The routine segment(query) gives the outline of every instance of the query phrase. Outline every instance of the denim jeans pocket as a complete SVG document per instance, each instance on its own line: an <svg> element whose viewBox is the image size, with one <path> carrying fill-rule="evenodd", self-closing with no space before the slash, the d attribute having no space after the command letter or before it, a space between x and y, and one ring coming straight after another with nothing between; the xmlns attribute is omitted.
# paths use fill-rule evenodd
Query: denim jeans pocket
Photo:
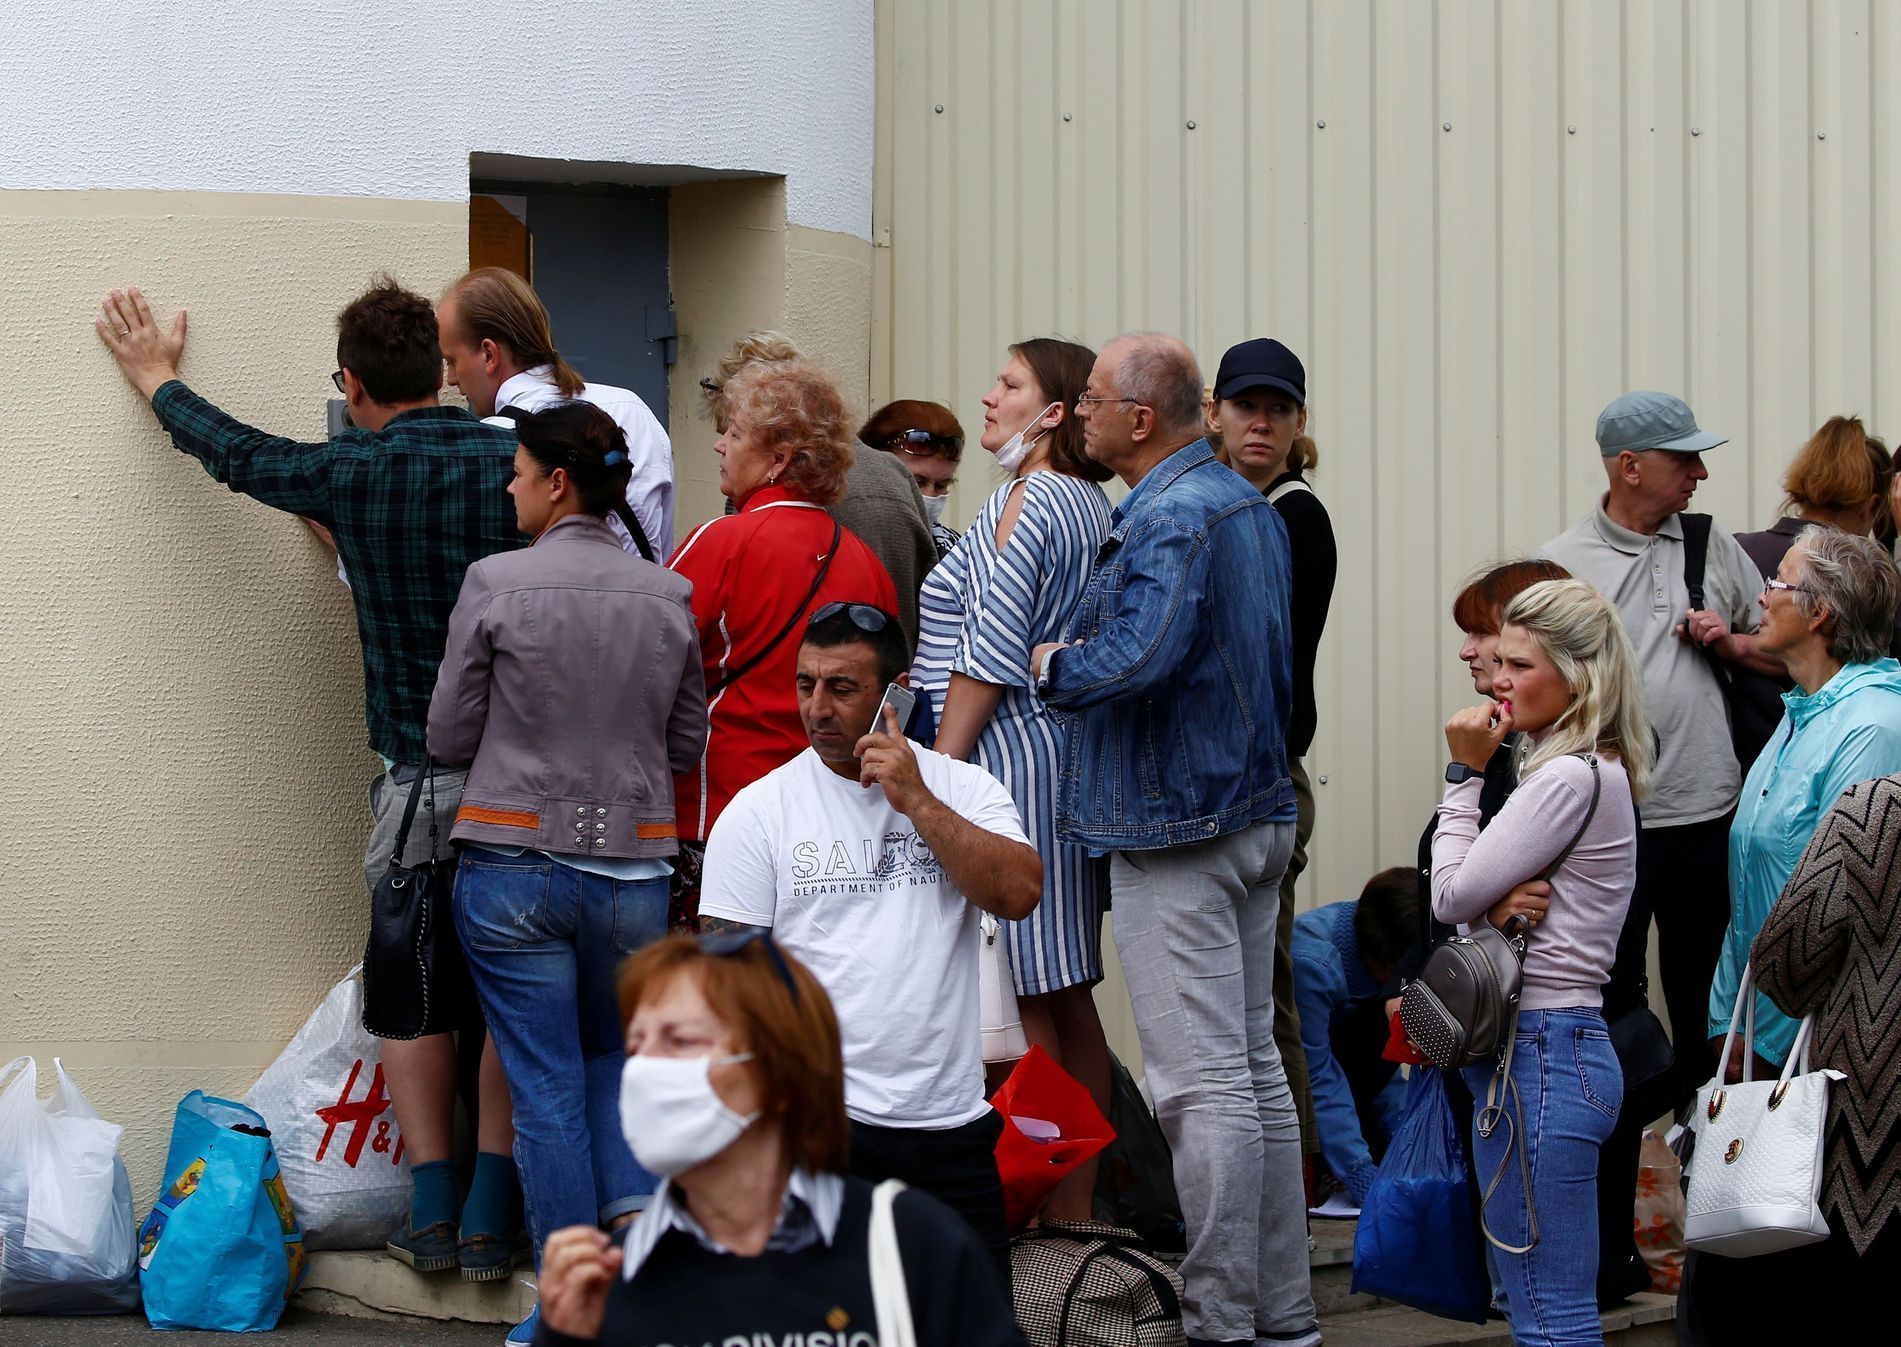
<svg viewBox="0 0 1901 1347"><path fill-rule="evenodd" d="M1608 1031L1591 1028L1576 1028L1574 1032L1575 1058L1582 1092L1586 1101L1609 1119L1615 1120L1623 1099L1624 1087L1622 1075Z"/></svg>
<svg viewBox="0 0 1901 1347"><path fill-rule="evenodd" d="M457 870L454 892L460 935L473 948L490 951L515 950L551 939L546 929L547 908L553 868L553 862L482 861L465 854Z"/></svg>
<svg viewBox="0 0 1901 1347"><path fill-rule="evenodd" d="M631 954L667 934L670 894L670 882L668 877L635 881L618 881L614 883L612 940L615 950L622 954Z"/></svg>

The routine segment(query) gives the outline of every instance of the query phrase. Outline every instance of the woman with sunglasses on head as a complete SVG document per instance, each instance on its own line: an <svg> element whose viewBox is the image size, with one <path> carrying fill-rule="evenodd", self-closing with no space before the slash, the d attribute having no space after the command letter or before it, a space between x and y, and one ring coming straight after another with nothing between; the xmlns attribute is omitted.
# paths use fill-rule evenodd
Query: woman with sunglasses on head
<svg viewBox="0 0 1901 1347"><path fill-rule="evenodd" d="M763 932L661 941L627 962L619 995L626 1028L620 1116L627 1141L644 1164L666 1177L646 1215L618 1242L585 1225L552 1236L539 1283L545 1315L536 1343L551 1347L591 1341L609 1347L656 1347L663 1343L774 1342L892 1343L901 1339L903 1318L920 1347L1022 1347L1024 1340L981 1246L957 1215L918 1189L878 1188L846 1175L849 1141L839 1026L819 980Z"/></svg>
<svg viewBox="0 0 1901 1347"><path fill-rule="evenodd" d="M875 411L859 431L860 442L894 455L907 468L920 493L940 560L948 556L960 537L944 520L950 489L954 484L963 446L964 432L951 410L939 403L901 399Z"/></svg>
<svg viewBox="0 0 1901 1347"><path fill-rule="evenodd" d="M1013 345L994 387L983 399L985 414L980 442L1010 476L985 502L968 532L926 581L913 685L930 698L938 720L936 750L981 765L1006 786L1045 865L1042 900L1027 920L1004 923L1023 1024L1029 1040L1054 1058L1108 1110L1110 1055L1092 994L1103 975L1100 932L1108 884L1103 862L1056 836L1055 802L1063 732L1030 683L1030 653L1040 643L1060 641L1111 524L1109 501L1099 484L1111 474L1086 456L1073 409L1094 364L1094 352L1076 343L1040 337ZM1044 1212L1055 1219L1090 1219L1096 1165L1080 1166L1053 1194Z"/></svg>
<svg viewBox="0 0 1901 1347"><path fill-rule="evenodd" d="M915 650L919 622L918 596L925 577L938 563L937 543L932 531L929 504L911 470L911 457L882 451L889 446L867 436L867 432L879 430L879 418L891 409L887 408L860 428L844 490L832 511L842 524L865 541L890 573L898 598L897 615L909 650ZM930 406L914 403L897 406Z"/></svg>
<svg viewBox="0 0 1901 1347"><path fill-rule="evenodd" d="M440 764L469 770L451 835L461 848L453 895L453 918L513 1101L514 1151L538 1256L547 1231L566 1225L625 1222L646 1204L655 1180L635 1164L614 1124L619 1070L614 975L620 960L666 932L669 860L676 850L673 775L695 763L707 736L701 656L686 582L625 550L605 518L623 509L630 469L624 434L605 411L578 400L519 417L511 497L529 548L488 558L468 568L452 617L428 717L428 749ZM459 1261L470 1280L505 1279L516 1253L502 1236L466 1234ZM506 1224L502 1213L464 1213L464 1231L497 1231ZM508 1341L527 1342L533 1316ZM489 1169L507 1157L482 1155Z"/></svg>
<svg viewBox="0 0 1901 1347"><path fill-rule="evenodd" d="M676 916L691 924L698 891L697 870L710 829L735 792L801 753L807 743L797 707L795 672L802 625L812 611L832 601L857 601L895 612L897 597L891 576L869 547L831 515L853 459L844 402L832 380L810 361L796 360L751 360L720 382L715 407L721 424L719 488L738 509L695 529L673 554L668 566L692 583L692 605L700 641L709 716L708 740L700 762L675 782L683 871L676 885Z"/></svg>

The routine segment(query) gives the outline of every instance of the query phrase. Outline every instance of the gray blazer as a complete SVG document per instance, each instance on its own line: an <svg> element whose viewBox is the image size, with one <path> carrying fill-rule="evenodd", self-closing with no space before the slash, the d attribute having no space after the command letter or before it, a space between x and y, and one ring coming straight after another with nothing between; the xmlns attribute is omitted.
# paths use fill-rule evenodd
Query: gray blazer
<svg viewBox="0 0 1901 1347"><path fill-rule="evenodd" d="M428 716L428 749L444 766L470 768L451 837L571 855L619 858L673 855L678 849L672 776L697 768L708 732L701 659L688 580L625 552L605 523L591 516L570 516L551 525L529 548L484 558L469 567L451 621Z"/></svg>

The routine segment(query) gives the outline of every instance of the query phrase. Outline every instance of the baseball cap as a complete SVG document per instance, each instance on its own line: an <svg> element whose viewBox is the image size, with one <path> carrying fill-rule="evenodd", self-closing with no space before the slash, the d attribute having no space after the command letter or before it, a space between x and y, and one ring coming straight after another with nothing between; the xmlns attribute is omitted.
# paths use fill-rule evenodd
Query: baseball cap
<svg viewBox="0 0 1901 1347"><path fill-rule="evenodd" d="M1288 393L1304 408L1306 400L1304 367L1298 357L1279 341L1269 338L1255 338L1233 346L1222 357L1215 379L1214 396L1220 399L1230 398L1249 388L1270 387Z"/></svg>
<svg viewBox="0 0 1901 1347"><path fill-rule="evenodd" d="M1702 452L1726 443L1728 438L1700 429L1690 408L1681 399L1666 393L1651 391L1634 391L1621 395L1604 408L1596 423L1596 438L1602 457L1611 457L1623 451L1637 452L1652 449L1680 452Z"/></svg>

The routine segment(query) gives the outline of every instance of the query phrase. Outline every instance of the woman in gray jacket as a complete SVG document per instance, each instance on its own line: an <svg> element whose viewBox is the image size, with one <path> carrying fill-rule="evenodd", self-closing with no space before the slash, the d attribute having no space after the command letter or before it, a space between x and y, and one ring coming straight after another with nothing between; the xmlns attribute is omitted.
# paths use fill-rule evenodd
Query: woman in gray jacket
<svg viewBox="0 0 1901 1347"><path fill-rule="evenodd" d="M687 580L624 551L604 517L624 501L630 468L623 434L609 416L585 402L567 402L520 418L511 495L529 547L471 565L454 611L429 715L428 748L439 763L470 768L451 836L462 845L453 896L454 919L514 1101L515 1147L538 1262L544 1232L576 1224L613 1226L644 1206L656 1182L633 1161L618 1124L622 1044L614 978L622 958L665 933L671 856L677 851L673 777L698 765L708 731L702 665Z"/></svg>

